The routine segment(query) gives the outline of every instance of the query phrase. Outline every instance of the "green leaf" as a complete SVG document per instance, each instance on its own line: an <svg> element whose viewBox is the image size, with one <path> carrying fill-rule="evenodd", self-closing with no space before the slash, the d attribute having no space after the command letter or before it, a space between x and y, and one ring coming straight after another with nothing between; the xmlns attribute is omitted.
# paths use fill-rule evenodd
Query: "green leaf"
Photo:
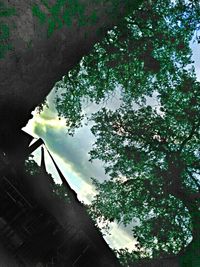
<svg viewBox="0 0 200 267"><path fill-rule="evenodd" d="M39 6L35 4L35 5L32 6L32 14L35 16L39 19L40 23L45 23L46 21L46 17L45 13L40 10Z"/></svg>
<svg viewBox="0 0 200 267"><path fill-rule="evenodd" d="M92 13L89 18L89 22L92 24L95 24L97 22L98 18L96 11L92 12Z"/></svg>
<svg viewBox="0 0 200 267"><path fill-rule="evenodd" d="M53 33L56 28L57 24L56 26L56 21L52 19L48 19L48 27L47 36L50 37L51 37Z"/></svg>
<svg viewBox="0 0 200 267"><path fill-rule="evenodd" d="M0 17L6 17L11 16L16 14L16 9L14 8L7 7L4 3L0 2Z"/></svg>
<svg viewBox="0 0 200 267"><path fill-rule="evenodd" d="M63 19L66 25L69 27L72 25L72 17L68 9L66 9L63 15Z"/></svg>
<svg viewBox="0 0 200 267"><path fill-rule="evenodd" d="M1 9L3 10L0 9L0 17L6 17L11 16L16 14L16 10L13 8L9 8L11 9L3 9L5 10Z"/></svg>
<svg viewBox="0 0 200 267"><path fill-rule="evenodd" d="M13 48L11 44L0 44L0 59L4 58L5 55L7 51L14 49Z"/></svg>
<svg viewBox="0 0 200 267"><path fill-rule="evenodd" d="M8 39L9 35L9 27L5 24L0 24L0 40L3 40Z"/></svg>

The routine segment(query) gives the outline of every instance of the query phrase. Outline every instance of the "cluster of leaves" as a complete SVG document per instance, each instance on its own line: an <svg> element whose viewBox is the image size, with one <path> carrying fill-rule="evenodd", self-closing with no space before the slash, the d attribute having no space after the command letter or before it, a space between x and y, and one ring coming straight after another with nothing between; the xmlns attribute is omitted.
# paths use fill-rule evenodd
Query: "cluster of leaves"
<svg viewBox="0 0 200 267"><path fill-rule="evenodd" d="M106 218L103 214L97 214L98 212L96 209L94 213L94 209L91 208L91 204L87 204L83 202L82 204L83 204L86 209L87 212L90 218L92 219L95 226L101 233L103 235L108 235L110 234L109 229L110 231L110 221L107 219ZM93 177L94 182L95 184L95 180Z"/></svg>
<svg viewBox="0 0 200 267"><path fill-rule="evenodd" d="M120 262L122 266L127 267L131 267L133 263L140 262L141 259L149 257L144 253L143 254L143 255L138 251L129 252L128 249L120 249L118 250L114 250L115 253L119 259Z"/></svg>
<svg viewBox="0 0 200 267"><path fill-rule="evenodd" d="M11 44L8 43L8 40L10 35L10 31L9 26L1 19L4 19L13 15L15 15L16 11L14 8L8 7L2 2L0 2L0 59L4 57L6 52L9 50L13 49L12 48Z"/></svg>
<svg viewBox="0 0 200 267"><path fill-rule="evenodd" d="M32 176L36 175L40 173L40 169L39 165L34 161L36 160L34 160L32 155L30 155L28 159L25 162L25 169L26 173L30 174Z"/></svg>
<svg viewBox="0 0 200 267"><path fill-rule="evenodd" d="M64 200L66 203L70 203L70 199L68 195L67 194L66 188L61 184L55 184L57 183L53 184L53 193L57 195L60 199Z"/></svg>
<svg viewBox="0 0 200 267"><path fill-rule="evenodd" d="M103 101L113 93L115 89L120 87L122 95L123 101L141 101L143 95L151 95L153 91L157 90L157 84L163 82L166 76L170 76L175 75L175 71L176 65L184 66L191 63L189 43L199 22L198 12L198 8L194 6L188 1L145 1L141 6L122 21L120 25L109 31L106 37L101 43L97 44L91 54L83 59L80 64L69 72L56 86L59 91L56 102L58 113L66 118L71 130L76 127L80 126L83 115L82 108L83 100L99 103Z"/></svg>
<svg viewBox="0 0 200 267"><path fill-rule="evenodd" d="M77 19L79 26L83 26L87 24L94 23L95 23L97 19L97 15L94 11L90 16L86 16L85 11L85 5L78 0L57 0L55 4L51 6L49 5L48 1L44 0L41 0L41 4L45 7L47 11L46 13L42 10L41 9L39 5L35 4L32 7L32 11L33 15L37 17L42 25L43 24L47 22L48 26L47 34L49 38L53 33L55 30L60 29L65 25L69 27L72 25L74 19Z"/></svg>
<svg viewBox="0 0 200 267"><path fill-rule="evenodd" d="M189 204L186 198L200 192L200 183L198 177L199 169L200 121L200 85L195 79L194 71L181 71L174 81L168 81L168 86L162 89L160 95L160 109L142 104L137 111L126 105L115 111L103 109L93 116L95 124L91 130L97 138L95 145L91 152L91 158L103 160L106 172L110 174L111 180L101 183L94 181L99 193L91 206L95 216L111 221L115 220L126 224L131 223L133 218L139 218L140 224L133 228L133 232L142 247L151 250L152 256L156 257L162 255L173 253L177 253L191 241L192 231L192 222L190 218L194 215L189 212ZM198 199L195 206L200 204Z"/></svg>

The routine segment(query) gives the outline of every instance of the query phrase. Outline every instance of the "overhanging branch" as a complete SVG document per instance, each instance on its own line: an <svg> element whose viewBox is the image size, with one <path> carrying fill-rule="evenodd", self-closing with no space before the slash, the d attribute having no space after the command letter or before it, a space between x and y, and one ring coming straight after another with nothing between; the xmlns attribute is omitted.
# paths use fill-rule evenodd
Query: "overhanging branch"
<svg viewBox="0 0 200 267"><path fill-rule="evenodd" d="M184 147L187 143L187 142L191 140L199 126L199 122L198 121L197 125L194 123L193 123L191 131L188 137L182 142L180 146L179 151L181 153Z"/></svg>

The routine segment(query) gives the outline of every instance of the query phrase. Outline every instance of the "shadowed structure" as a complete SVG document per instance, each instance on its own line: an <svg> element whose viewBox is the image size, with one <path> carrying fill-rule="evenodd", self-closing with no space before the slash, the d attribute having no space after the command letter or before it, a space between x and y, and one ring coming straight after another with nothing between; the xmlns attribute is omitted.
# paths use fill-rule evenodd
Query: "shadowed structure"
<svg viewBox="0 0 200 267"><path fill-rule="evenodd" d="M44 154L44 149L42 148L42 153L40 172L34 175L30 175L22 171L19 173L8 160L4 154L1 154L1 164L4 168L1 169L0 187L2 192L0 198L1 202L0 215L0 229L1 243L16 262L16 266L37 266L38 263L41 266L72 266L76 267L81 266L103 266L120 266L112 251L108 246L99 232L93 224L84 207L78 200L75 193L70 187L59 169L57 165L55 165L62 179L67 190L68 201L58 198L53 191L53 179L46 173ZM36 147L43 142L38 141L37 146L35 144L31 145Z"/></svg>

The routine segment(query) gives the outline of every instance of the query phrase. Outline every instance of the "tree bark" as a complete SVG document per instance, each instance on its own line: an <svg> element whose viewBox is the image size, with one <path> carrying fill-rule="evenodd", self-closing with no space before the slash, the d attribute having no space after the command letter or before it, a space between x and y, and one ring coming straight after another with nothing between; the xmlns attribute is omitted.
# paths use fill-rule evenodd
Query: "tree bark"
<svg viewBox="0 0 200 267"><path fill-rule="evenodd" d="M185 251L181 252L180 255L180 261L181 267L188 267L186 266L196 267L200 266L200 210L199 203L191 198L191 200L188 196L188 198L183 197L182 200L183 202L186 206L189 212L191 217L192 227L192 240L190 244L186 247Z"/></svg>
<svg viewBox="0 0 200 267"><path fill-rule="evenodd" d="M188 267L186 266L196 267L200 266L200 210L199 199L194 198L192 194L187 192L187 190L184 186L181 181L181 174L182 170L179 168L175 168L174 166L173 171L169 171L168 181L169 180L171 179L171 183L172 187L168 191L176 198L182 201L182 202L186 208L187 208L191 218L192 236L192 240L190 244L182 251L179 254L179 263L181 267ZM172 175L175 174L174 176Z"/></svg>

